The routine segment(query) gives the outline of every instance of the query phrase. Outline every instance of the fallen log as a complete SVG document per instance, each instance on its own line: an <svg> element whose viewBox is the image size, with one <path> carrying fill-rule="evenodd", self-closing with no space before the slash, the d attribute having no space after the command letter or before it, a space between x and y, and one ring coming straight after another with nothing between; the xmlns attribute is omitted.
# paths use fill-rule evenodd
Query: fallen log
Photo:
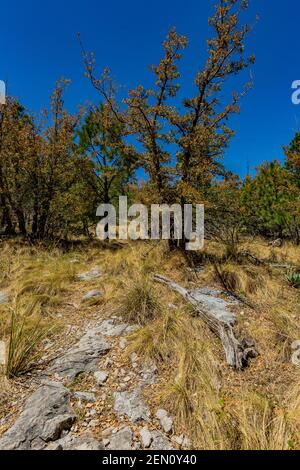
<svg viewBox="0 0 300 470"><path fill-rule="evenodd" d="M258 258L251 253L247 251L241 251L240 253L239 251L239 256L246 258L247 258L254 264L258 266L269 266L274 268L293 269L297 268L297 266L288 264L273 263L268 260L263 260Z"/></svg>
<svg viewBox="0 0 300 470"><path fill-rule="evenodd" d="M157 274L153 276L155 281L166 285L171 289L178 293L194 306L195 310L199 316L208 326L213 333L220 339L224 349L228 365L238 370L245 368L248 364L250 358L254 358L258 356L254 340L246 338L240 339L236 338L234 328L237 322L236 315L228 309L229 302L224 301L224 299L203 294L200 289L196 289L190 290L186 289L175 282L161 275Z"/></svg>

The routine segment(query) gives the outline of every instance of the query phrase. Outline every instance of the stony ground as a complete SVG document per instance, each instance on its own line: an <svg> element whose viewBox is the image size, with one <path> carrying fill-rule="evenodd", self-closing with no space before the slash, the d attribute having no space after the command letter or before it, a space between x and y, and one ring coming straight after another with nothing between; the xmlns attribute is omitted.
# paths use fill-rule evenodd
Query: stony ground
<svg viewBox="0 0 300 470"><path fill-rule="evenodd" d="M0 449L11 450L19 449L56 450L83 449L106 449L123 450L148 448L157 450L189 447L189 441L184 435L176 436L173 429L173 420L165 409L152 409L144 396L144 392L155 384L157 368L154 362L142 360L134 352L130 354L128 336L140 327L123 322L121 317L114 315L104 320L89 322L81 333L76 334L81 338L50 363L49 367L35 375L31 385L35 390L24 403L22 410L12 426L6 431L0 440ZM90 272L81 274L78 278L85 280L96 278L99 272L94 268ZM93 290L86 294L87 298L100 296L102 292ZM13 421L14 417L8 415L1 423Z"/></svg>
<svg viewBox="0 0 300 470"><path fill-rule="evenodd" d="M238 281L238 294L247 299L252 306L225 293L212 265L206 261L191 266L178 253L170 253L158 248L146 257L150 247L142 245L127 246L117 250L108 250L97 246L64 253L58 250L54 254L14 243L3 248L4 255L0 260L0 367L7 355L11 311L16 304L20 315L33 325L38 318L51 329L39 346L39 358L33 360L34 369L8 377L0 376L0 449L192 449L284 449L299 448L299 367L291 361L291 346L299 337L299 291L290 287L281 269L249 264L223 263L220 269L232 281ZM254 339L258 347L259 356L252 359L244 370L238 372L228 365L221 342L187 304L186 299L153 280L157 272L192 291L197 290L207 309L223 315L228 304L229 318L236 317L238 333ZM146 285L150 285L150 294L160 302L155 314L140 321L138 315L141 304L139 294ZM282 264L283 258L294 264L298 254L289 247L278 250L277 263ZM259 257L273 261L268 247L262 246ZM134 292L136 304L132 315L128 315L128 302ZM211 246L211 253L219 252L219 247ZM28 312L27 304L38 306ZM131 322L140 322L139 327Z"/></svg>

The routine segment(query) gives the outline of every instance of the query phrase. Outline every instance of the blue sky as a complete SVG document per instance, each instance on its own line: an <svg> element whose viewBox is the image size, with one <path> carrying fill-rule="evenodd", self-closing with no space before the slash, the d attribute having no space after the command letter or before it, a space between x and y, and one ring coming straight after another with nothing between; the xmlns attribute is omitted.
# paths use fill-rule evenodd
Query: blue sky
<svg viewBox="0 0 300 470"><path fill-rule="evenodd" d="M182 64L181 93L187 95L193 91L193 77L196 70L205 61L206 39L210 34L207 18L216 0L154 0L147 2L136 0L116 0L112 2L100 0L43 0L12 0L8 2L1 1L0 58L0 79L7 81L9 94L17 96L25 106L36 112L48 104L49 93L58 78L62 76L71 79L72 83L66 95L66 102L69 109L74 110L78 103L98 99L84 75L76 33L80 31L86 48L95 51L99 70L109 65L115 78L126 88L131 88L139 84L151 85L151 76L147 66L157 62L161 55L161 43L169 27L176 25L179 32L187 35L190 43ZM254 22L257 13L260 18L248 40L247 50L256 54L256 63L250 69L255 86L242 101L241 114L233 118L231 123L236 132L225 158L226 167L244 176L248 163L251 169L264 160L283 159L281 147L289 142L300 125L300 106L293 105L291 99L291 85L294 80L300 80L299 27L300 5L299 0L274 1L268 0L250 0L250 9L245 19ZM238 90L249 77L249 70L232 85Z"/></svg>

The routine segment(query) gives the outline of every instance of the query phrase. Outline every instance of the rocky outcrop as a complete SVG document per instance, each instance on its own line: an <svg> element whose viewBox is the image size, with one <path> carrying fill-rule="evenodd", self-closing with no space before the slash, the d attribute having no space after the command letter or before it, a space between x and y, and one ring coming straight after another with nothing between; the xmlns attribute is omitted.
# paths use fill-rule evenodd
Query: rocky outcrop
<svg viewBox="0 0 300 470"><path fill-rule="evenodd" d="M159 410L156 416L164 433L149 429L153 425L150 410L143 396L144 388L155 383L157 368L153 361L141 361L137 354L133 353L129 362L131 370L113 370L117 358L116 353L127 348L129 341L123 341L120 347L121 340L137 328L124 323L118 316L90 326L82 338L63 355L54 361L44 374L54 377L59 382L45 381L27 401L23 411L15 423L0 439L0 449L11 450L100 450L105 448L112 450L134 450L142 448L148 448L160 450L171 449L171 444L167 435L172 429L172 421L166 410ZM93 436L93 432L101 430L101 414L98 410L98 405L107 399L111 400L110 375L119 381L118 386L120 391L113 393L114 402L113 407L116 417L116 427L102 431L102 441ZM73 382L77 374L93 372L90 379L93 385L72 393L61 383ZM80 409L85 415L74 425L76 416L69 403L72 396L75 410ZM110 352L100 366L100 358ZM85 429L86 434L78 436L78 431ZM125 420L129 424L125 426L119 423ZM111 404L106 402L110 409Z"/></svg>
<svg viewBox="0 0 300 470"><path fill-rule="evenodd" d="M96 329L99 335L100 334L110 337L118 337L122 335L130 334L130 333L135 331L138 328L135 326L131 326L126 323L118 322L118 318L114 318L103 321Z"/></svg>
<svg viewBox="0 0 300 470"><path fill-rule="evenodd" d="M75 346L70 349L61 357L55 360L55 361L49 370L50 374L57 374L71 381L73 381L81 372L89 372L97 370L99 359L109 351L111 347L110 343L99 334L99 330L97 329L90 329Z"/></svg>
<svg viewBox="0 0 300 470"><path fill-rule="evenodd" d="M103 450L104 448L102 442L98 441L92 437L86 436L82 436L72 440L69 444L65 445L64 446L62 442L62 450L69 450L88 451L92 451Z"/></svg>
<svg viewBox="0 0 300 470"><path fill-rule="evenodd" d="M126 427L121 429L111 436L108 448L112 450L130 450L132 449L133 441L133 434L130 428Z"/></svg>
<svg viewBox="0 0 300 470"><path fill-rule="evenodd" d="M150 416L150 412L148 406L144 402L141 396L141 389L142 388L138 387L131 392L123 391L125 392L115 392L114 397L115 398L114 409L118 415L126 415L133 424L140 421L149 421Z"/></svg>
<svg viewBox="0 0 300 470"><path fill-rule="evenodd" d="M47 443L59 439L63 431L70 429L76 418L70 406L70 392L62 385L55 382L48 382L41 386L27 401L24 410L15 423L4 435L0 440L0 450L17 450L41 449L45 448Z"/></svg>

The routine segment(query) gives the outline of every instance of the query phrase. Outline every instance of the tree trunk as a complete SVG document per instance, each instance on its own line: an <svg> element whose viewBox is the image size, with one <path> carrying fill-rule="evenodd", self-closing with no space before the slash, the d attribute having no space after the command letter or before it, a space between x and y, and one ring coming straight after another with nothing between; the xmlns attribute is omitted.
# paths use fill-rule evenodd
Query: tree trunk
<svg viewBox="0 0 300 470"><path fill-rule="evenodd" d="M1 204L3 213L2 218L2 226L5 227L5 234L8 235L15 235L15 232L12 221L11 214L10 210L6 203L6 199L4 195L1 195Z"/></svg>
<svg viewBox="0 0 300 470"><path fill-rule="evenodd" d="M26 236L27 232L26 227L26 223L24 214L22 210L20 209L15 210L18 221L19 230L22 235Z"/></svg>

